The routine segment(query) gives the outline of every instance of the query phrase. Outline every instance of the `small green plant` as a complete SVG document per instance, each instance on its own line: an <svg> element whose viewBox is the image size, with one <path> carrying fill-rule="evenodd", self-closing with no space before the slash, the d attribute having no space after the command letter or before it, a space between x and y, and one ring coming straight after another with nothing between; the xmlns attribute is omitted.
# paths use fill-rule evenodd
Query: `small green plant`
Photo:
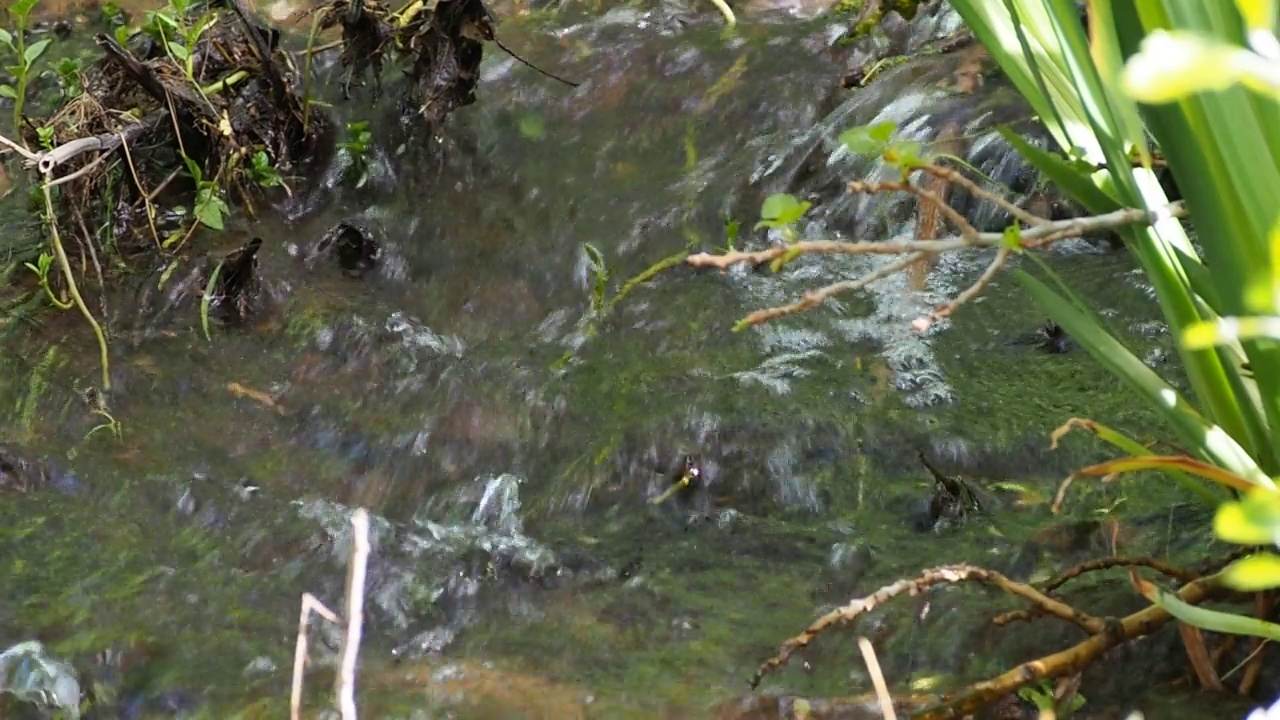
<svg viewBox="0 0 1280 720"><path fill-rule="evenodd" d="M78 97L83 93L81 77L81 63L74 58L61 58L55 66L55 68L65 101Z"/></svg>
<svg viewBox="0 0 1280 720"><path fill-rule="evenodd" d="M51 39L45 38L27 46L25 39L26 31L30 14L39 0L16 0L8 9L13 28L12 32L0 27L0 43L9 49L15 59L15 63L5 67L14 77L17 85L0 84L0 96L8 98L14 102L13 123L14 128L21 128L27 88L35 64L48 48Z"/></svg>
<svg viewBox="0 0 1280 720"><path fill-rule="evenodd" d="M50 126L42 126L37 129L37 134L38 142L41 148L48 151L52 150L54 146L55 134L55 129Z"/></svg>
<svg viewBox="0 0 1280 720"><path fill-rule="evenodd" d="M1037 683L1019 689L1017 693L1018 697L1034 705L1043 717L1067 718L1083 707L1086 703L1085 697L1077 693L1070 693L1063 703L1055 695L1054 686L1047 680L1042 680Z"/></svg>
<svg viewBox="0 0 1280 720"><path fill-rule="evenodd" d="M74 304L70 301L58 298L49 281L49 274L55 259L53 255L47 252L42 252L35 263L29 262L24 263L25 267L37 276L38 283L45 292L51 303L56 307L63 310L71 309Z"/></svg>
<svg viewBox="0 0 1280 720"><path fill-rule="evenodd" d="M339 145L340 150L346 152L351 161L357 176L356 187L361 188L367 183L369 175L368 153L372 145L372 134L368 120L346 123L346 137Z"/></svg>
<svg viewBox="0 0 1280 720"><path fill-rule="evenodd" d="M224 218L229 212L229 208L222 196L216 180L208 180L204 178L203 173L198 163L188 157L184 156L184 160L189 173L195 182L196 186L196 195L194 203L194 215L197 221L209 228L215 230L224 230Z"/></svg>
<svg viewBox="0 0 1280 720"><path fill-rule="evenodd" d="M253 181L263 188L273 187L283 186L283 179L274 165L266 151L260 150L251 155L250 173Z"/></svg>
<svg viewBox="0 0 1280 720"><path fill-rule="evenodd" d="M590 301L592 314L598 315L606 309L607 290L611 275L609 267L603 254L592 243L584 243L583 248L589 264L589 271L593 281Z"/></svg>
<svg viewBox="0 0 1280 720"><path fill-rule="evenodd" d="M727 215L723 217L726 246L725 244L726 249L731 252L736 250L736 244L741 232L741 222Z"/></svg>
<svg viewBox="0 0 1280 720"><path fill-rule="evenodd" d="M169 55L182 69L186 78L191 85L199 89L195 76L195 48L200 38L216 22L216 18L212 13L208 13L190 22L189 17L195 5L194 0L170 0L169 5L159 10L149 11L146 15L147 20L141 30L159 41Z"/></svg>
<svg viewBox="0 0 1280 720"><path fill-rule="evenodd" d="M103 23L109 27L114 28L119 28L127 24L127 20L123 11L120 6L113 2L105 2L100 7Z"/></svg>

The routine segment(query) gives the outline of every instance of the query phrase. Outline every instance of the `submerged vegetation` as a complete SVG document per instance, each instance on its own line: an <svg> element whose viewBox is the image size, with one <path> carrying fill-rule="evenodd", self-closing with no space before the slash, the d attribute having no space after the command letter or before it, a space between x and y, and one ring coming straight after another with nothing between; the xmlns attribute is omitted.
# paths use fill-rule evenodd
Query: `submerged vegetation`
<svg viewBox="0 0 1280 720"><path fill-rule="evenodd" d="M204 655L235 646L254 660L229 676L271 675L284 605L263 577L295 590L305 567L350 563L342 618L306 593L292 684L298 714L307 654L337 644L337 706L354 718L355 654L365 613L393 650L365 655L366 711L395 705L389 685L454 696L505 683L568 718L594 702L602 715L660 712L656 685L721 701L799 616L820 616L758 668L752 686L802 656L805 674L774 675L775 686L716 706L720 717L842 716L877 700L883 716L956 717L980 711L1070 714L1096 703L1082 672L1174 620L1200 686L1253 693L1264 673L1264 642L1280 638L1269 592L1280 583L1280 558L1255 548L1277 544L1280 365L1275 362L1277 157L1234 171L1277 147L1274 17L1249 4L1095 3L1086 26L1070 0L952 0L968 27L921 43L920 57L980 43L1025 97L1054 150L1009 127L1000 136L1043 175L1031 193L1015 192L965 160L958 122L939 123L926 141L906 123L880 119L831 138L841 156L869 159L891 177L840 180L852 195L911 198L917 208L911 238L815 239L807 222L831 198L770 187L753 227L708 202L696 120L683 120L682 226L667 239L682 249L636 272L622 237L580 242L581 257L553 257L521 221L543 210L542 188L503 197L508 165L475 181L510 213L499 220L429 216L431 192L471 213L445 147L452 113L476 102L484 43L496 43L496 20L479 0L327 1L292 18L310 22L305 44L256 20L242 0L174 0L137 18L111 8L84 64L56 62L56 84L32 82L58 47L27 36L35 0L19 0L0 50L14 58L0 95L15 103L10 151L27 161L21 190L33 220L8 239L5 313L40 305L78 312L92 328L102 356L100 386L87 393L92 425L70 424L70 434L125 436L115 413L110 343L120 338L117 282L138 281L128 312L181 313L193 327L180 351L199 359L171 373L203 373L239 405L222 417L207 393L160 394L165 425L207 425L228 465L221 474L138 479L138 458L181 453L179 429L112 445L123 495L91 494L75 473L0 445L0 499L47 503L32 526L19 522L32 505L6 507L0 539L24 543L50 527L77 543L42 565L13 560L14 584L0 589L0 637L52 605L52 637L0 650L0 691L41 707L94 712L185 712L198 702L154 695L125 708L121 678L146 640L60 637L93 622L85 595L124 615L146 615L149 600L184 598L186 627L202 602L254 635L180 647L183 682L202 683ZM996 291L1035 299L1038 330L997 344L1026 344L1051 372L1070 377L1080 347L1145 403L1142 428L1105 416L1108 389L1043 388L1077 411L1052 427L1017 429L1063 443L1080 429L1126 456L1077 468L1056 494L1017 474L982 479L954 471L970 448L924 421L907 437L876 412L909 383L860 342L826 366L810 362L832 343L804 323L829 309L854 317L873 304L857 293L900 274L912 294L955 255L981 258L967 285L918 318L909 331L927 337ZM279 295L265 249L283 246L305 266L331 258L347 283L405 270L395 240L419 240L420 224L474 222L479 262L511 269L493 289L457 277L464 241L432 247L421 307L458 305L458 327L480 306L529 326L508 337L433 328L396 308L381 322L381 305L332 322L322 297L286 321L292 348L268 357L271 369L223 368L210 324L279 331L264 311ZM1046 258L1055 244L1111 233L1138 259L1176 343L1192 393L1124 346L1106 318ZM334 166L363 212L295 244L253 224ZM707 298L743 280L790 274L830 281L789 303L758 302L733 328L765 337L766 359L726 339L724 309ZM336 38L335 104L379 99L392 66L403 138L388 148L373 117L330 112L317 67L325 32ZM49 344L15 396L15 443L40 442L40 400L68 349ZM1020 605L991 619L999 634L973 634L956 619L979 612L936 589L978 583ZM487 644L546 677L429 664L443 653ZM841 3L855 41L886 19L931 11L923 1ZM1164 554L1125 554L1134 528L1116 509L1129 502L1167 528ZM1007 508L1091 506L1034 530L1003 524ZM705 114L743 77L756 46L748 43L696 106ZM858 93L899 65L877 45L843 83ZM819 699L781 693L846 688L860 654L877 696ZM817 257L886 256L864 275L804 273ZM96 569L93 551L110 534L156 554ZM867 499L897 454L909 459L908 487L891 501ZM917 651L926 644L947 658L974 655L945 678L917 676ZM623 133L644 134L625 103L637 85L593 86L601 104L619 106ZM282 684L246 682L249 714L283 710ZM93 504L140 507L160 520L97 527ZM532 157L555 125L529 113L510 123ZM625 182L646 170L599 147L585 162ZM540 296L559 293L574 260L580 321ZM659 286L695 301L642 316L645 290ZM1030 626L1015 667L992 670L996 645ZM960 196L994 205L1003 225L993 231L957 208ZM1171 557L1172 537L1199 543L1204 516L1234 552L1206 544ZM421 187L386 167L423 158L438 177ZM1107 571L1129 572L1129 596L1116 600L1091 582ZM577 205L551 208L550 235L591 219ZM1220 64L1231 73L1170 72L1159 60L1171 48L1193 68ZM348 633L340 638L304 634L312 612ZM541 157L558 183L580 182L565 158ZM1169 479L1170 493L1127 481L1110 482L1139 471ZM723 223L724 237L709 242L691 219L701 212ZM992 447L1005 465L1044 463L1043 456ZM820 636L862 621L858 647ZM149 379L166 372L145 352L126 355ZM409 210L370 206L391 188L405 193ZM964 423L1025 427L1025 415L969 418ZM566 31L554 42L594 63L585 42ZM981 85L980 62L964 61L963 94ZM98 655L87 678L57 655ZM1247 649L1216 640L1218 632L1257 637ZM388 245L376 222L410 226ZM905 595L923 598L914 610L880 607ZM938 556L947 564L879 583ZM696 390L724 405L682 407ZM233 355L251 344L248 331L226 339ZM171 565L200 557L195 579ZM941 538L963 527L983 542ZM1016 546L998 567L978 560ZM526 381L543 369L561 385ZM1170 174L1184 198L1166 197ZM235 524L256 513L270 525ZM671 66L698 67L695 52ZM171 540L179 561L156 550ZM1007 273L1018 289L993 287ZM994 352L986 370L1010 363Z"/></svg>

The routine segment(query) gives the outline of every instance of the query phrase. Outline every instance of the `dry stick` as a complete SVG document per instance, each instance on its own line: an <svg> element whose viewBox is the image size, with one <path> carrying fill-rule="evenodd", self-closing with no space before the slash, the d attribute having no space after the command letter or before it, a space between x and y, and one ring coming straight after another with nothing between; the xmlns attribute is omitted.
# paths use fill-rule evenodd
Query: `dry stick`
<svg viewBox="0 0 1280 720"><path fill-rule="evenodd" d="M355 672L362 633L364 597L368 558L370 552L368 511L358 507L352 514L352 543L345 589L345 618L341 619L310 593L303 593L292 679L290 707L292 720L299 720L307 651L306 635L310 614L314 612L330 622L345 628L340 651L339 670L335 679L335 696L343 720L357 720L357 709L355 703Z"/></svg>
<svg viewBox="0 0 1280 720"><path fill-rule="evenodd" d="M1198 628L1183 622L1176 622L1181 640L1189 661L1200 685L1201 689L1219 692L1224 689L1221 679L1211 662L1209 653L1204 641L1203 635Z"/></svg>
<svg viewBox="0 0 1280 720"><path fill-rule="evenodd" d="M796 651L808 646L817 636L837 625L849 622L889 600L903 594L915 595L935 585L964 582L977 582L997 587L1005 592L1031 601L1048 613L1078 625L1092 635L1105 634L1108 625L1102 620L1085 614L1056 599L1050 597L1028 585L1010 580L1002 574L966 564L939 567L926 571L916 578L900 580L884 587L865 597L857 599L820 617L800 634L784 642L776 655L761 665L751 680L752 688L756 687L765 674L785 664Z"/></svg>
<svg viewBox="0 0 1280 720"><path fill-rule="evenodd" d="M1152 605L1118 620L1113 631L1094 635L1070 648L1018 666L994 678L973 684L942 704L913 716L913 720L947 720L964 716L989 703L1041 679L1068 676L1079 672L1107 651L1123 643L1152 634L1171 620L1172 616L1158 606ZM1177 597L1188 604L1198 604L1224 592L1220 575L1216 574L1193 581L1176 592Z"/></svg>
<svg viewBox="0 0 1280 720"><path fill-rule="evenodd" d="M27 162L35 162L39 159L39 154L30 151L22 145L5 137L6 136L0 135L0 143L24 157Z"/></svg>
<svg viewBox="0 0 1280 720"><path fill-rule="evenodd" d="M855 280L837 283L805 293L800 301L789 305L765 309L752 312L741 321L745 324L756 325L789 315L809 310L821 304L834 295L858 289L882 278L887 277L903 270L915 262L927 257L927 253L916 252L886 264Z"/></svg>
<svg viewBox="0 0 1280 720"><path fill-rule="evenodd" d="M870 241L805 241L775 246L759 251L734 251L721 254L699 253L690 256L686 261L690 266L722 269L741 264L760 266L790 253L809 254L841 254L862 255L866 254L945 253L972 247L1000 248L1008 242L1004 233L977 232L971 239L960 235L934 240L882 242ZM1180 200L1154 211L1123 209L1100 215L1049 222L1022 231L1021 239L1023 247L1039 247L1050 242L1068 237L1140 223L1152 223L1167 216L1182 217L1186 214L1185 204Z"/></svg>
<svg viewBox="0 0 1280 720"><path fill-rule="evenodd" d="M1067 582L1088 572L1117 567L1146 567L1183 582L1191 582L1200 578L1199 574L1151 557L1109 557L1082 563L1067 569L1038 587L1046 593L1052 593Z"/></svg>
<svg viewBox="0 0 1280 720"><path fill-rule="evenodd" d="M958 295L950 302L935 309L922 324L926 325L930 322L947 317L961 305L971 300L979 294L986 288L1005 264L1011 252L1009 248L1002 247L980 277L969 287Z"/></svg>
<svg viewBox="0 0 1280 720"><path fill-rule="evenodd" d="M976 197L987 200L1008 212L1019 221L1030 226L1037 226L1049 221L1025 210L982 187L958 171L942 165L932 164L919 168L924 172L938 177L947 181L961 185Z"/></svg>
<svg viewBox="0 0 1280 720"><path fill-rule="evenodd" d="M892 699L890 695L873 647L870 641L865 637L858 637L859 648L866 664L874 686L883 717L887 720L896 720L896 715Z"/></svg>
<svg viewBox="0 0 1280 720"><path fill-rule="evenodd" d="M904 181L885 181L874 183L868 183L860 181L854 181L849 184L848 188L849 192L864 192L873 194L877 193L895 191L908 192L933 205L943 214L951 225L960 232L960 236L964 238L976 238L980 233L968 221L963 215L953 208L938 194L926 188Z"/></svg>
<svg viewBox="0 0 1280 720"><path fill-rule="evenodd" d="M158 249L164 247L159 237L157 228L155 224L155 214L150 194L146 193L140 177L134 164L131 155L128 142L122 142L121 146L124 152L133 179L139 191L144 193L144 210L147 216L149 227L152 233L155 244Z"/></svg>
<svg viewBox="0 0 1280 720"><path fill-rule="evenodd" d="M302 593L301 608L296 645L291 687L290 710L290 720L300 720L301 700L303 687L304 669L307 659L307 629L310 616L313 612L335 624L340 624L339 618L314 596L309 593Z"/></svg>
<svg viewBox="0 0 1280 720"><path fill-rule="evenodd" d="M961 235L943 239L887 242L810 241L786 244L755 252L734 251L721 254L699 253L686 258L686 263L694 267L712 267L722 269L739 264L758 266L784 256L792 257L807 254L895 254L912 253L906 261L891 263L855 280L837 283L806 293L797 303L754 311L740 322L745 325L754 325L815 308L834 295L856 289L906 268L916 261L930 255L954 251L969 247L997 247L1008 251L1008 240L1004 233L978 233L955 211L943 203L937 207L961 229ZM1047 221L1020 232L1020 246L1027 248L1039 248L1061 239L1142 222L1153 223L1169 217L1183 217L1186 212L1185 205L1179 201L1152 211L1124 209L1101 215L1053 222ZM1005 261L998 256L998 263L956 301L935 310L949 315L960 304L977 294ZM870 184L857 182L850 185L851 189L906 189L931 202L937 197L932 193L901 182ZM926 328L930 320L920 321Z"/></svg>
<svg viewBox="0 0 1280 720"><path fill-rule="evenodd" d="M370 552L369 533L369 517L365 508L357 508L352 516L353 534L353 551L349 562L346 586L346 631L341 650L341 657L336 689L342 720L356 720L357 712L355 701L355 673L362 631L363 609L368 557Z"/></svg>

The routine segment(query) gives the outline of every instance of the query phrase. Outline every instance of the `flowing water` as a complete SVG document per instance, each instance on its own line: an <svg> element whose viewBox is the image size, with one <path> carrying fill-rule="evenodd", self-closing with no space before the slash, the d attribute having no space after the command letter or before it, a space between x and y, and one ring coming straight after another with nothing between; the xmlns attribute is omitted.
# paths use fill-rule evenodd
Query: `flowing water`
<svg viewBox="0 0 1280 720"><path fill-rule="evenodd" d="M404 132L388 102L372 110L366 95L332 109L340 121L372 120L376 146L366 187L352 190L349 159L339 154L279 210L203 242L228 250L254 234L266 239L261 265L281 300L249 327L201 329L198 314L140 314L132 292L112 298L114 414L123 436L99 430L81 395L95 373L88 337L72 314L45 313L41 327L9 338L3 360L6 453L45 463L39 488L0 494L0 648L36 638L107 698L98 717L282 717L302 592L339 607L353 507L374 513L374 538L360 692L367 717L709 717L719 703L744 695L753 668L824 610L928 566L969 561L1027 579L1107 551L1099 510L1120 516L1127 550L1184 560L1203 553L1204 536L1185 534L1205 513L1150 480L1074 489L1066 520L1050 516L1046 502L1067 471L1106 453L1081 437L1050 453L1047 433L1070 417L1089 416L1149 438L1159 426L1079 350L1055 355L1010 342L1045 322L1007 273L952 318L919 335L910 322L972 282L991 258L980 253L941 261L920 293L895 277L802 316L734 334L732 324L750 310L791 301L805 290L872 270L881 258L804 259L781 273L668 271L630 291L605 318L591 312L597 277L583 245L596 247L610 266L608 289L689 245L724 246L726 217L742 222L741 245L768 241L753 225L765 195L786 190L818 203L802 229L809 237L910 237L915 211L904 198L848 196L843 184L888 172L844 151L835 137L849 126L893 120L905 135L927 139L949 123L964 128L968 160L1024 196L1036 180L991 130L995 122L1025 123L1026 111L998 78L958 91L954 57L926 57L891 68L864 90L836 89L847 56L833 21L759 12L730 33L702 9L566 9L504 21L501 37L537 64L583 83L576 89L549 80L500 53L486 57L479 103L456 113L438 146ZM992 610L1018 607L980 587L948 587L877 610L856 628L874 641L891 683L921 691L954 687L1075 641L1079 634L1046 622L991 629ZM1157 311L1128 258L1082 241L1060 245L1049 262L1099 308L1126 341L1159 370L1177 374ZM1162 706L1141 693L1177 673L1176 646L1166 633L1112 658L1085 681L1091 711ZM765 692L817 697L862 694L870 685L848 631L835 630L762 684ZM339 221L365 226L384 247L380 265L359 279L308 257L310 246ZM918 453L984 488L985 514L935 528L924 521L932 486ZM1083 582L1075 596L1097 614L1140 606L1120 574ZM926 11L897 38L912 47L957 28L953 14ZM682 454L700 456L702 483L655 506ZM326 693L336 635L319 630L308 707ZM1134 676L1114 671L1141 656L1173 657ZM993 208L961 200L975 222L1000 227Z"/></svg>

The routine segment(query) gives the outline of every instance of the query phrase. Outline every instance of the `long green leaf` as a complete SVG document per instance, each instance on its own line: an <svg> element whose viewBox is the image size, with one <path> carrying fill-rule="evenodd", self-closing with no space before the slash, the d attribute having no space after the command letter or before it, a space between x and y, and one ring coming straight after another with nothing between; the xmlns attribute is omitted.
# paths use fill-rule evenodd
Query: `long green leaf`
<svg viewBox="0 0 1280 720"><path fill-rule="evenodd" d="M1205 630L1239 635L1254 636L1280 641L1280 625L1237 614L1217 611L1189 604L1175 595L1148 583L1150 590L1144 593L1151 601L1179 620Z"/></svg>
<svg viewBox="0 0 1280 720"><path fill-rule="evenodd" d="M1270 479L1236 441L1221 428L1210 423L1175 390L1117 340L1101 328L1097 320L1074 307L1055 292L1025 271L1017 271L1014 276L1045 312L1065 329L1101 365L1122 381L1170 424L1185 444L1203 458L1261 485L1271 484Z"/></svg>
<svg viewBox="0 0 1280 720"><path fill-rule="evenodd" d="M1008 127L1002 126L997 129L1005 139L1019 154L1051 181L1065 190L1090 213L1102 214L1121 209L1120 204L1098 188L1090 178L1059 155L1044 150L1031 143Z"/></svg>

